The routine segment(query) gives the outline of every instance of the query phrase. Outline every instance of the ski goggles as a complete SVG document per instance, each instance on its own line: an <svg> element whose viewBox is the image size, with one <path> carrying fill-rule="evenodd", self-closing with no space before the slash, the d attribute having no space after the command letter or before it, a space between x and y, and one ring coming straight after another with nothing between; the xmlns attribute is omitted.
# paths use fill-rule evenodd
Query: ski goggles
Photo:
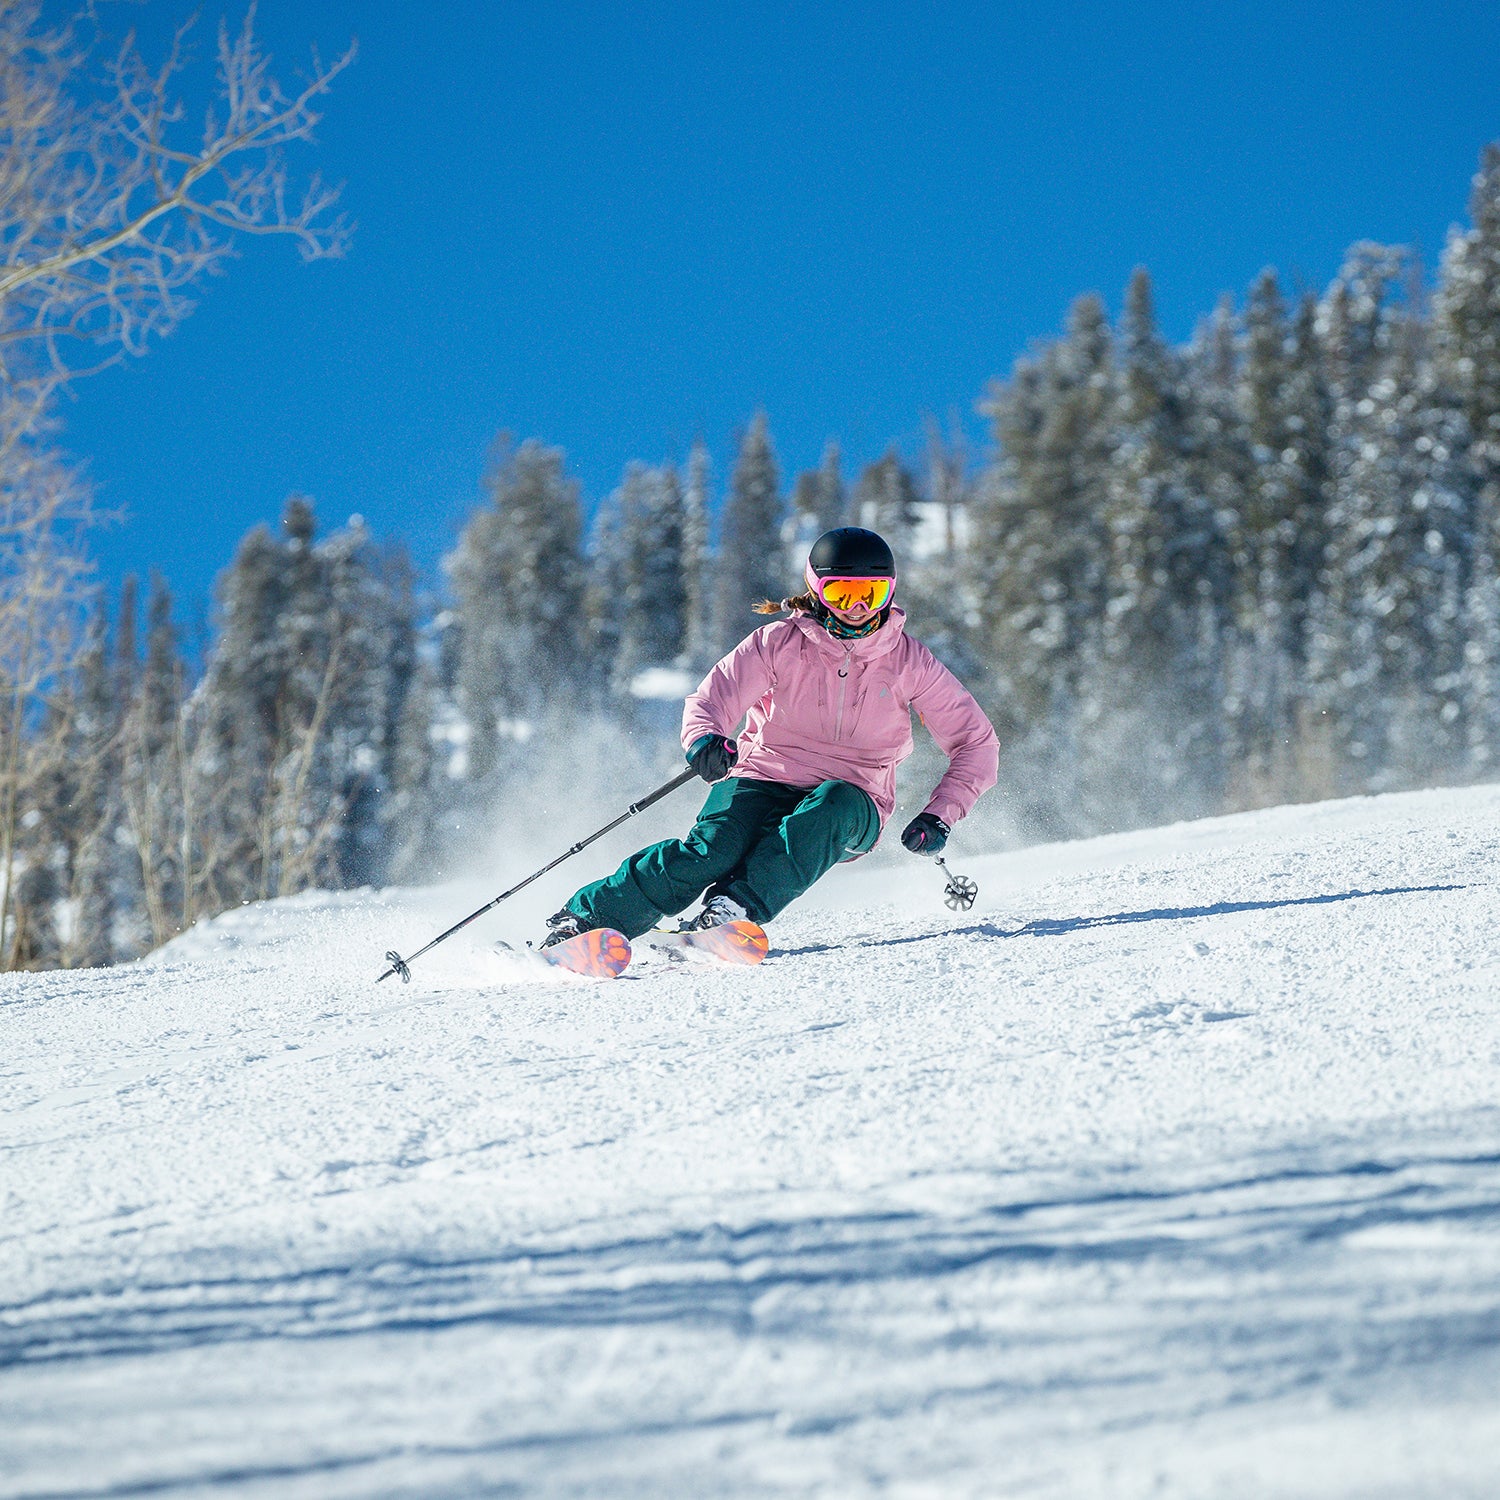
<svg viewBox="0 0 1500 1500"><path fill-rule="evenodd" d="M819 599L832 610L847 611L863 603L873 612L878 612L890 601L894 580L889 577L819 577L811 575L809 580Z"/></svg>

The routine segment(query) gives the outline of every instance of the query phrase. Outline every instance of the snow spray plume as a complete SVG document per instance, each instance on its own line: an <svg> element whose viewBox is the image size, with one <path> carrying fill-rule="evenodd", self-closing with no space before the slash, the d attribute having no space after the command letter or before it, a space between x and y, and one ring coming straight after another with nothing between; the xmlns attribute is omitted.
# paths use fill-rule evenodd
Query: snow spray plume
<svg viewBox="0 0 1500 1500"><path fill-rule="evenodd" d="M683 698L693 683L684 686L671 704L632 699L617 712L576 701L583 695L563 693L524 723L524 735L506 739L496 763L482 775L461 777L461 796L454 798L441 872L445 878L499 888L522 877L566 843L613 817L644 785L654 786L684 764L678 736ZM560 904L548 894L558 882L539 882L513 904L509 918L535 924ZM670 836L663 815L674 828L676 820L663 805L637 821L653 826L650 841ZM631 836L628 826L590 851L590 858L605 861ZM485 891L474 889L475 902Z"/></svg>
<svg viewBox="0 0 1500 1500"><path fill-rule="evenodd" d="M380 982L394 974L399 974L404 982L410 982L409 964L501 903L643 810L696 777L698 772L689 768L630 806L611 822L575 844L544 866L443 932L406 960L393 950L385 955L391 967L381 974L375 982Z"/></svg>

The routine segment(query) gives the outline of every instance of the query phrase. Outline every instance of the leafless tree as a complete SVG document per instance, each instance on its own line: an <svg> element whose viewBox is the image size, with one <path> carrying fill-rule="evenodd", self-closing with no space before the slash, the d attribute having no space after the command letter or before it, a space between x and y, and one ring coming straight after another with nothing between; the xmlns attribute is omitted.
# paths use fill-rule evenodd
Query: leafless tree
<svg viewBox="0 0 1500 1500"><path fill-rule="evenodd" d="M291 895L315 883L325 871L345 808L345 797L338 793L313 804L307 792L315 763L325 751L330 708L343 685L340 679L344 644L341 622L335 621L316 698L305 715L281 715L280 752L275 761L262 824L262 887L265 895Z"/></svg>
<svg viewBox="0 0 1500 1500"><path fill-rule="evenodd" d="M12 967L18 958L19 924L13 920L18 876L18 836L35 788L44 783L63 743L48 722L48 701L74 657L85 602L87 566L82 543L83 533L93 518L89 491L55 455L30 443L11 443L0 461L0 966ZM13 404L0 395L0 431L8 419L21 424L31 419L8 410Z"/></svg>
<svg viewBox="0 0 1500 1500"><path fill-rule="evenodd" d="M16 839L49 753L45 702L77 652L87 570L81 536L95 516L86 487L51 452L51 398L69 381L146 347L192 310L191 288L219 267L243 235L288 235L307 259L342 253L350 227L336 212L337 193L313 173L295 181L287 153L312 139L322 98L353 57L353 47L326 66L314 53L307 74L292 86L279 82L255 36L253 4L237 29L219 26L212 83L196 78L190 53L194 23L184 22L159 62L149 63L132 34L111 45L91 4L64 27L48 26L40 0L0 0L0 965L26 962L16 891L25 866ZM152 912L153 929L168 929L176 914ZM194 89L209 99L201 110L186 102ZM183 916L192 915L190 868Z"/></svg>
<svg viewBox="0 0 1500 1500"><path fill-rule="evenodd" d="M944 432L933 415L929 414L925 421L927 440L927 487L929 500L938 506L943 525L943 552L946 561L951 562L960 548L960 521L968 496L968 455L963 431L957 412L950 414L948 432Z"/></svg>
<svg viewBox="0 0 1500 1500"><path fill-rule="evenodd" d="M87 13L65 30L44 29L39 0L0 0L0 380L51 385L146 346L152 336L170 331L191 309L190 288L221 264L241 234L291 236L306 258L340 254L350 229L335 213L337 193L313 173L296 189L286 160L289 146L312 140L322 98L353 56L353 47L328 66L314 56L309 74L292 88L279 83L255 37L253 5L237 31L222 23L217 37L216 84L201 127L192 126L178 85L188 83L192 21L183 23L160 65L149 65L131 34L111 50Z"/></svg>

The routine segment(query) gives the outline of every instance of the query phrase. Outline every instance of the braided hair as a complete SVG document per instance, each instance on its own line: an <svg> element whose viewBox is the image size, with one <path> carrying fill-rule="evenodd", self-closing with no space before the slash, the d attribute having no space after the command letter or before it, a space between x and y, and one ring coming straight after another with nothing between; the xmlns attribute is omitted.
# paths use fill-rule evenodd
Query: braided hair
<svg viewBox="0 0 1500 1500"><path fill-rule="evenodd" d="M767 598L755 602L750 606L754 612L765 615L773 615L785 612L790 613L805 613L820 619L827 609L810 589L800 594L783 599L778 602Z"/></svg>

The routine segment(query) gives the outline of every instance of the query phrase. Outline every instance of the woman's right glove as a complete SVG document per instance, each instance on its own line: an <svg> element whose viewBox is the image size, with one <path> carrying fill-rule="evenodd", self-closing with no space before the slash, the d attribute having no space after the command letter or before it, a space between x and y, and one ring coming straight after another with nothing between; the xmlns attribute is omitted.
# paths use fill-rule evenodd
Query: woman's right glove
<svg viewBox="0 0 1500 1500"><path fill-rule="evenodd" d="M696 740L687 752L687 760L692 769L704 780L711 783L723 779L737 759L737 747L735 742L721 735L705 735Z"/></svg>
<svg viewBox="0 0 1500 1500"><path fill-rule="evenodd" d="M946 844L950 830L949 826L933 814L925 812L916 816L907 826L901 836L902 843L909 852L930 856L941 853Z"/></svg>

